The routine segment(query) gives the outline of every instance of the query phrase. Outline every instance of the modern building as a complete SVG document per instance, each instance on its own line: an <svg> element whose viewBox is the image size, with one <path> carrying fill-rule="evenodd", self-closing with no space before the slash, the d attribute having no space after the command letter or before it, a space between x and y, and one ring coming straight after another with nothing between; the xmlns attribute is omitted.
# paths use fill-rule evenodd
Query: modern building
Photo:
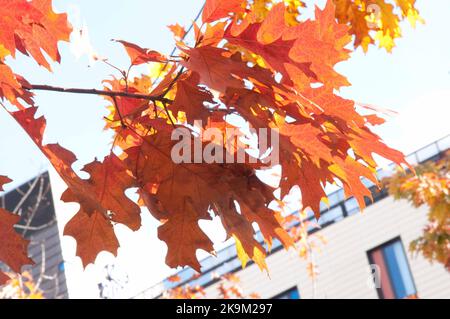
<svg viewBox="0 0 450 319"><path fill-rule="evenodd" d="M198 276L194 276L195 272L191 268L186 268L176 274L182 279L178 283L167 279L135 296L135 298L159 298L165 290L182 285L201 286L205 289L207 298L219 297L217 276L232 272L240 278L241 286L246 293L257 293L263 298L286 298L290 299L309 298L403 298L411 296L422 298L450 298L450 275L441 264L431 264L421 256L412 256L408 251L409 243L420 236L427 220L427 207L414 208L405 200L396 201L388 195L385 189L380 191L368 180L363 180L373 193L373 202L367 202L368 207L361 213L354 198L345 200L343 190L338 190L329 195L330 207L323 207L322 215L318 222L322 228L311 230L311 237L316 233L327 239L327 243L314 257L320 273L314 281L307 275L307 262L299 258L297 251L283 249L279 242L275 243L267 260L270 276L263 272L254 264L250 264L243 270L236 253L234 244L218 252L216 257L211 256L201 261L202 273ZM450 135L423 148L408 156L409 163L413 164L439 159L450 146ZM377 172L380 179L394 174L394 167L390 166Z"/></svg>
<svg viewBox="0 0 450 319"><path fill-rule="evenodd" d="M31 241L28 248L28 255L35 263L33 266L25 265L21 271L30 273L37 287L42 291L45 298L67 298L68 296L60 238L56 217L49 174L44 173L0 197L0 206L10 211L21 216L20 222L15 227L17 232ZM0 263L0 269L6 267Z"/></svg>

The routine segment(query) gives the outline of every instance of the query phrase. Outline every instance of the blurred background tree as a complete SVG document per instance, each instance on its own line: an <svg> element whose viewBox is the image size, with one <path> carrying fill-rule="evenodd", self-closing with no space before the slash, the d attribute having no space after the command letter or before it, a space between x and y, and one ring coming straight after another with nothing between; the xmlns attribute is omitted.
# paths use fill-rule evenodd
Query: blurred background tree
<svg viewBox="0 0 450 319"><path fill-rule="evenodd" d="M416 176L411 172L399 172L387 181L388 183L389 193L397 199L405 199L412 203L416 208L425 205L429 206L428 222L423 231L423 235L410 243L410 251L414 253L421 253L425 258L431 262L437 262L443 264L446 269L450 272L450 174L449 170L450 162L450 152L447 152L438 162L428 162L416 167Z"/></svg>

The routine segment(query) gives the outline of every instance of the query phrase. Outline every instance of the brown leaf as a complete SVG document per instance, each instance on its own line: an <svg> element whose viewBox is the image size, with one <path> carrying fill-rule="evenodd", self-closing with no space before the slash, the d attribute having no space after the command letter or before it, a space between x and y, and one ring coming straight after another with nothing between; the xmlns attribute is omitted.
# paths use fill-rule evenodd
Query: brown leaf
<svg viewBox="0 0 450 319"><path fill-rule="evenodd" d="M77 160L74 154L57 144L42 145L42 140L45 127L45 119L42 117L34 119L36 108L29 108L23 111L14 112L13 116L24 128L41 150L45 154L69 188L62 194L62 200L69 202L76 202L80 204L80 209L74 220L93 219L98 220L98 216L103 216L106 220L122 223L133 230L140 229L140 208L124 194L127 189L134 186L134 180L127 173L121 161L114 155L107 156L102 163L95 161L84 168L92 176L87 180L83 180L73 171L72 164ZM86 256L79 256L92 261L91 254L101 252L93 250L100 246L93 244L97 240L102 240L97 233L92 233L92 237L85 237L77 244L87 246L79 248L80 252L91 252ZM86 238L92 239L92 243L86 242ZM102 228L106 228L106 222L103 222ZM87 216L77 216L86 214Z"/></svg>
<svg viewBox="0 0 450 319"><path fill-rule="evenodd" d="M80 210L67 224L64 231L64 235L71 236L77 240L77 249L76 253L78 257L80 255L84 268L90 263L94 263L99 252L103 251L107 251L117 256L117 251L119 247L119 243L115 235L111 222L103 214L96 212L89 214L87 212Z"/></svg>
<svg viewBox="0 0 450 319"><path fill-rule="evenodd" d="M0 208L0 260L10 267L14 272L19 273L21 272L21 267L26 264L32 264L34 263L28 256L27 248L30 241L26 240L15 231L14 225L18 223L20 219L20 217Z"/></svg>
<svg viewBox="0 0 450 319"><path fill-rule="evenodd" d="M177 116L179 112L185 112L188 124L194 124L194 120L201 120L205 125L210 114L205 103L213 103L213 97L211 93L203 88L199 87L199 75L196 73L192 73L185 78L177 81L177 92L173 103L171 104L170 108L174 113Z"/></svg>
<svg viewBox="0 0 450 319"><path fill-rule="evenodd" d="M211 252L213 248L210 240L201 230L197 222L201 219L210 220L210 210L220 217L229 235L233 236L242 243L244 252L256 261L261 267L265 267L264 258L264 250L258 242L253 238L254 232L251 222L260 222L268 241L273 237L280 239L287 247L290 243L276 218L271 217L274 213L262 210L273 196L273 190L254 177L254 170L251 166L244 164L207 164L185 163L175 164L171 158L171 151L175 143L170 136L170 132L159 132L144 139L141 146L132 148L126 150L128 157L125 161L133 172L139 184L141 197L152 214L163 223L158 232L159 238L165 241L168 246L168 253L166 261L171 267L188 265L199 271L200 266L196 257L196 250L201 249ZM234 201L238 202L243 211L243 215L238 214ZM261 216L255 214L249 210L259 206Z"/></svg>
<svg viewBox="0 0 450 319"><path fill-rule="evenodd" d="M9 183L13 181L12 180L5 176L1 176L0 174L0 191L4 191L3 187L4 185Z"/></svg>
<svg viewBox="0 0 450 319"><path fill-rule="evenodd" d="M10 279L10 277L6 275L6 274L1 271L0 272L0 286L1 286L7 283Z"/></svg>

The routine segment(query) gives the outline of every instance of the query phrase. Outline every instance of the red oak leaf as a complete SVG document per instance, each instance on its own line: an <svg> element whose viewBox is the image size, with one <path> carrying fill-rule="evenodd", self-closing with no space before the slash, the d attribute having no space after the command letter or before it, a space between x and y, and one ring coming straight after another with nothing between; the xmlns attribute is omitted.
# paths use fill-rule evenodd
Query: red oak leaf
<svg viewBox="0 0 450 319"><path fill-rule="evenodd" d="M138 45L121 40L115 40L122 44L125 48L131 60L131 65L138 65L151 62L166 62L167 58L163 55L156 51L139 47Z"/></svg>
<svg viewBox="0 0 450 319"><path fill-rule="evenodd" d="M242 0L207 0L204 7L202 15L202 21L205 23L210 23L220 19L227 17L231 13L239 13L244 12L245 8L242 4L246 2Z"/></svg>
<svg viewBox="0 0 450 319"><path fill-rule="evenodd" d="M15 231L14 225L18 223L20 219L20 216L14 215L7 211L0 208L0 260L10 267L14 272L19 273L21 272L21 267L26 264L33 264L33 261L28 257L27 248L30 241L26 240Z"/></svg>

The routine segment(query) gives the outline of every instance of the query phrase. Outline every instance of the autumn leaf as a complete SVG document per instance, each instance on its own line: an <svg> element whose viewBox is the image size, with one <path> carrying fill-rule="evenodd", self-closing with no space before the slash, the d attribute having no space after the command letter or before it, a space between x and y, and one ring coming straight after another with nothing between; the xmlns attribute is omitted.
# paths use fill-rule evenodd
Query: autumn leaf
<svg viewBox="0 0 450 319"><path fill-rule="evenodd" d="M283 34L287 28L285 21L285 7L284 3L279 3L272 8L260 26L256 35L256 38L258 42L264 45L270 44L278 40Z"/></svg>
<svg viewBox="0 0 450 319"><path fill-rule="evenodd" d="M18 223L20 219L20 216L14 215L4 209L0 208L0 242L2 243L0 247L0 261L5 263L14 271L18 273L21 271L21 267L26 264L33 264L33 261L28 256L27 248L30 241L26 240L15 231L14 225ZM3 191L3 185L12 182L8 177L0 175L0 191ZM10 278L4 274L0 270L0 286Z"/></svg>
<svg viewBox="0 0 450 319"><path fill-rule="evenodd" d="M104 215L98 212L95 212L90 215L85 212L80 211L65 225L64 235L73 237L77 242L77 249L76 253L78 257L80 255L84 268L90 263L94 263L99 252L103 251L107 251L117 256L117 251L119 247L119 243L116 237L110 220Z"/></svg>
<svg viewBox="0 0 450 319"><path fill-rule="evenodd" d="M1 271L0 272L0 286L4 285L6 283L10 280L10 277L6 275L6 274Z"/></svg>
<svg viewBox="0 0 450 319"><path fill-rule="evenodd" d="M169 25L168 27L169 29L173 34L176 39L181 40L186 35L186 31L182 26L178 24L173 24L175 25Z"/></svg>
<svg viewBox="0 0 450 319"><path fill-rule="evenodd" d="M375 114L370 114L372 115L368 115L364 116L367 122L372 125L380 125L385 123L386 121L386 120L380 117Z"/></svg>
<svg viewBox="0 0 450 319"><path fill-rule="evenodd" d="M293 186L298 185L301 191L301 202L304 209L308 208L312 209L318 219L320 215L320 202L327 197L323 185L328 181L332 181L332 177L327 168L318 167L313 164L311 160L306 157L297 158L295 155L291 157L286 156L286 159L282 162L283 168L283 175L280 184L281 191L283 196L289 193L290 190Z"/></svg>
<svg viewBox="0 0 450 319"><path fill-rule="evenodd" d="M183 61L182 65L191 70L199 74L201 83L206 85L210 88L224 93L230 88L245 88L245 84L244 79L248 79L252 78L263 84L276 84L268 71L257 67L251 68L241 59L240 54L233 54L227 50L208 45L209 46L202 46L185 50L189 57L188 61Z"/></svg>
<svg viewBox="0 0 450 319"><path fill-rule="evenodd" d="M365 208L365 197L372 199L371 191L361 182L361 177L365 177L374 184L378 186L378 181L376 177L375 172L368 167L363 165L352 158L348 156L343 160L340 158L335 158L336 164L330 165L329 170L339 177L344 186L344 191L347 197L354 196L358 203L361 209Z"/></svg>
<svg viewBox="0 0 450 319"><path fill-rule="evenodd" d="M0 247L0 260L10 267L14 272L19 273L21 272L21 266L28 264L33 264L33 261L28 256L27 248L30 241L26 240L15 231L14 225L18 223L20 219L20 216L14 215L7 211L0 208L0 240L2 244Z"/></svg>
<svg viewBox="0 0 450 319"><path fill-rule="evenodd" d="M23 88L29 87L29 83L21 76L14 74L12 70L4 63L4 59L10 55L15 58L17 51L30 56L39 64L50 70L50 65L47 58L43 54L44 51L50 59L54 61L60 62L60 56L57 45L59 41L68 41L71 29L68 23L66 14L58 14L53 11L52 7L51 0L35 0L31 1L23 0L0 0L0 28L2 31L0 34L0 99L5 98L18 108L23 110L24 106L19 99L23 100L26 104L33 105L32 93Z"/></svg>
<svg viewBox="0 0 450 319"><path fill-rule="evenodd" d="M80 204L80 210L69 225L77 224L76 220L89 220L91 227L90 238L88 239L83 232L78 233L83 237L78 244L78 252L82 253L81 257L86 263L92 261L92 255L99 253L101 248L110 249L111 253L116 253L117 249L113 249L109 246L102 246L93 243L106 240L101 238L106 232L106 226L113 232L111 221L122 223L134 230L140 229L140 208L124 194L126 189L133 187L134 181L127 173L120 160L113 155L106 157L102 163L95 161L83 169L92 176L87 180L83 180L73 171L72 164L77 160L73 153L56 144L43 145L42 141L46 123L43 117L34 119L36 108L29 108L25 110L13 113L14 118L27 132L33 139L36 144L46 156L69 187L62 195L62 200L68 202L76 202ZM99 223L102 219L98 216L103 216L108 222ZM78 234L72 230L71 234Z"/></svg>
<svg viewBox="0 0 450 319"><path fill-rule="evenodd" d="M13 71L6 65L0 62L0 97L1 99L5 98L18 108L23 109L24 107L19 98L31 105L33 104L32 93L23 89L23 86L27 86L28 84L25 79L13 73Z"/></svg>
<svg viewBox="0 0 450 319"><path fill-rule="evenodd" d="M396 0L395 3L390 3L384 0L368 1L342 0L332 0L336 6L336 18L340 23L347 24L351 27L350 31L355 37L354 44L355 48L361 46L366 53L368 51L369 45L377 43L379 47L384 48L390 53L395 45L395 40L401 36L401 31L400 22L406 18L413 27L418 23L424 23L424 21L420 16L416 6L416 0Z"/></svg>
<svg viewBox="0 0 450 319"><path fill-rule="evenodd" d="M125 195L125 190L134 186L134 181L132 177L128 175L122 161L116 156L112 154L104 158L103 162L95 161L85 166L82 170L90 175L89 180L79 180L78 183L70 183L67 191L63 193L61 199L66 202L77 202L81 204L81 208L80 213L85 213L91 215L98 213L105 216L111 211L111 220L115 222L124 224L134 230L140 229L140 210L138 206Z"/></svg>
<svg viewBox="0 0 450 319"><path fill-rule="evenodd" d="M60 57L57 45L58 40L68 41L71 29L67 21L67 14L56 14L52 8L51 0L0 0L0 15L2 18L0 25L2 32L0 36L0 42L10 53L14 58L16 50L26 55L31 55L36 62L50 70L50 66L42 51L43 51L54 61L60 62Z"/></svg>
<svg viewBox="0 0 450 319"><path fill-rule="evenodd" d="M245 7L242 5L246 2L243 0L229 0L225 1L221 0L206 0L202 15L202 20L204 23L208 23L227 17L231 13L239 13L244 11Z"/></svg>
<svg viewBox="0 0 450 319"><path fill-rule="evenodd" d="M420 207L426 205L428 207L427 222L420 237L413 240L409 246L410 251L415 254L420 253L430 262L437 262L443 265L447 271L450 271L450 202L449 200L450 180L449 176L450 152L447 150L438 161L430 161L420 164L415 167L416 175L411 172L398 172L391 177L386 178L384 182L388 187L389 192L396 200L403 199L407 200L416 207Z"/></svg>
<svg viewBox="0 0 450 319"><path fill-rule="evenodd" d="M218 48L210 46L204 46L202 47L189 49L188 53L190 59L182 64L187 67L187 68L199 74L201 82L211 88L221 92L226 91L226 87L244 87L243 81L233 77L233 70L239 70L244 67L244 63L235 62L234 60L230 59L231 55L228 51Z"/></svg>
<svg viewBox="0 0 450 319"><path fill-rule="evenodd" d="M346 45L352 40L348 34L348 28L335 22L334 13L334 6L331 1L328 1L326 7L322 10L316 7L315 18L314 22L310 20L288 29L283 35L283 39L287 41L295 39L294 45L288 54L293 61L300 63L311 62L311 69L317 76L319 80L327 86L337 88L350 85L348 81L334 70L334 66L338 63L349 59L349 50L345 49ZM322 52L322 55L317 55L316 52Z"/></svg>
<svg viewBox="0 0 450 319"><path fill-rule="evenodd" d="M58 40L67 40L70 31L64 14L54 13L49 0L0 0L2 14L0 41L0 97L13 103L19 111L8 111L24 129L55 168L69 188L62 195L63 201L79 203L79 211L67 225L65 233L77 239L77 252L85 266L94 261L98 253L105 250L117 255L119 244L112 227L118 222L134 230L139 229L141 208L146 207L159 222L158 237L168 245L166 262L170 267L187 266L202 270L196 254L199 249L213 253L212 242L199 226L199 221L218 216L229 238L234 238L238 255L244 266L251 259L262 269L267 269L265 256L275 238L287 248L295 241L283 228L281 213L268 208L273 201L275 188L264 184L257 176L257 171L276 165L266 158L250 156L243 144L225 145L231 138L227 132L230 127L238 131L238 137L248 137L228 120L228 114L246 122L264 151L269 150L281 166L280 187L282 197L299 185L303 209L310 208L320 218L321 201L326 202L325 184L342 183L347 197L354 196L362 209L371 193L360 178L366 178L377 186L375 153L401 166L407 165L402 153L390 148L371 130L371 126L383 124L377 109L371 108L371 115L361 115L354 101L339 96L339 89L350 84L346 78L335 70L335 66L350 57L349 44L355 34L354 44L365 47L376 40L384 47L390 49L399 33L398 21L404 18L419 19L412 0L398 0L395 6L376 1L384 11L379 19L367 11L366 1L355 9L355 0L327 1L323 9L315 8L314 17L305 20L298 9L305 4L297 0L274 1L269 0L231 1L207 0L203 12L203 25L192 24L196 42L189 46L184 40L187 31L178 24L170 26L180 53L170 59L155 51L121 40L133 66L151 62L152 69L146 74L130 77L129 71L120 71L118 76L103 81L104 90L43 88L61 92L98 94L110 101L104 127L112 133L111 152L103 159L87 164L83 169L90 177L83 179L71 168L77 159L74 153L57 144L42 144L46 123L44 117L35 118L36 107L26 108L22 103L32 105L32 86L6 64L4 59L18 51L29 55L40 64L49 67L49 60L59 61ZM188 139L182 149L172 135L184 129ZM202 161L192 151L200 146L202 152L215 160ZM209 127L222 135L218 139L198 135L206 132ZM236 159L239 152L244 152L244 162L224 162L224 157ZM137 189L139 199L135 202L125 194L129 189ZM255 224L260 228L265 245L255 238ZM260 143L266 130L273 139L264 146ZM174 160L173 153L177 151L187 161ZM375 29L367 26L363 21L376 23ZM200 128L193 125L200 119L204 125ZM202 294L194 289L187 294ZM394 13L397 6L402 12Z"/></svg>
<svg viewBox="0 0 450 319"><path fill-rule="evenodd" d="M193 125L195 120L200 120L206 124L210 113L205 103L214 103L212 94L208 91L200 87L199 75L197 73L193 73L183 79L180 79L177 83L177 89L174 101L170 108L177 117L179 112L183 112L186 114L188 123Z"/></svg>
<svg viewBox="0 0 450 319"><path fill-rule="evenodd" d="M4 191L3 187L4 185L9 183L13 181L12 180L5 176L1 176L0 174L0 191Z"/></svg>
<svg viewBox="0 0 450 319"><path fill-rule="evenodd" d="M290 76L287 70L288 66L286 65L291 65L308 77L316 78L316 76L310 69L311 62L303 63L299 63L293 60L289 57L289 53L295 42L294 40L284 41L281 37L278 40L267 45L260 43L257 39L257 35L261 24L256 23L254 24L249 24L247 28L239 27L238 31L234 31L234 24L232 24L227 29L224 38L230 43L243 48L259 56L263 59L265 65L267 65L274 71L279 72L286 77L286 81L289 81Z"/></svg>
<svg viewBox="0 0 450 319"><path fill-rule="evenodd" d="M310 77L315 78L326 85L335 88L349 85L348 81L333 69L335 64L349 58L349 51L344 48L352 40L347 32L348 28L335 22L334 15L334 6L329 0L324 10L316 9L316 19L306 21L294 26L288 26L285 22L285 3L279 3L272 8L263 23L252 23L251 15L247 16L248 21L240 25L232 24L227 30L225 37L230 43L241 46L262 57L267 64L275 71L279 72L284 76L283 80L289 83L293 82L292 78L296 73L287 71L293 67Z"/></svg>
<svg viewBox="0 0 450 319"><path fill-rule="evenodd" d="M131 65L138 65L151 62L166 62L167 58L161 54L156 51L142 48L135 44L126 41L120 40L115 41L122 44L125 48L131 60Z"/></svg>
<svg viewBox="0 0 450 319"><path fill-rule="evenodd" d="M166 279L170 282L174 283L181 282L181 278L177 275L174 275L170 276Z"/></svg>
<svg viewBox="0 0 450 319"><path fill-rule="evenodd" d="M273 212L262 210L272 195L268 187L254 177L249 185L249 177L253 175L253 169L244 164L234 165L184 163L176 164L171 160L171 152L175 143L168 133L161 132L145 138L140 146L125 150L128 155L126 162L127 166L134 169L134 174L139 183L141 197L153 215L164 224L159 228L158 235L168 246L167 264L172 267L188 265L200 272L200 265L197 260L196 249L202 249L209 252L213 251L212 241L203 233L198 224L198 220L203 219L207 220L211 219L209 209L220 217L229 234L234 236L244 243L243 251L257 262L261 267L265 268L263 257L265 253L263 248L254 238L254 230L250 223L258 221L269 241L272 237L280 239L287 247L291 244L288 237L277 221ZM242 216L237 212L234 200L238 201L242 211ZM256 214L251 210L258 207L261 215Z"/></svg>
<svg viewBox="0 0 450 319"><path fill-rule="evenodd" d="M357 130L355 135L351 134L352 139L349 142L358 157L359 156L365 159L371 166L376 167L376 163L373 157L373 152L385 158L389 159L395 163L400 166L404 164L414 171L414 168L405 161L404 156L401 152L393 149L389 147L381 141L380 137L370 131L366 128L362 128Z"/></svg>
<svg viewBox="0 0 450 319"><path fill-rule="evenodd" d="M329 147L321 140L323 133L320 129L315 127L310 124L294 125L296 124L285 124L280 127L280 134L289 137L290 141L295 147L300 148L312 159L314 163L318 166L320 165L320 160L324 160L329 162L333 161L331 151Z"/></svg>

